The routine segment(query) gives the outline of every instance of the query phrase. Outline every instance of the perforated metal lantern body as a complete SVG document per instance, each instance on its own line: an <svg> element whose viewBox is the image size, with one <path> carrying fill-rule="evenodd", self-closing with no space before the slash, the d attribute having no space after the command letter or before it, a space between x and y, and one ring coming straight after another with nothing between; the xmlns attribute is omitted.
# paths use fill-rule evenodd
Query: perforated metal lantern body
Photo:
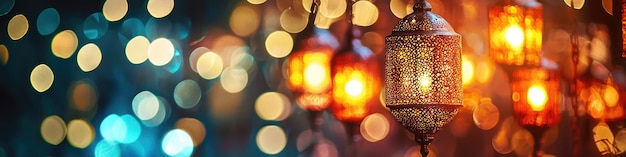
<svg viewBox="0 0 626 157"><path fill-rule="evenodd" d="M513 110L520 125L527 127L547 127L555 125L560 121L560 116L559 107L560 99L559 78L556 72L547 70L542 68L520 68L513 72L513 75L511 85L513 105Z"/></svg>
<svg viewBox="0 0 626 157"><path fill-rule="evenodd" d="M462 106L463 92L461 73L461 36L457 34L445 19L431 12L431 8L427 1L414 5L414 12L401 19L390 35L386 37L386 61L385 66L386 104L397 121L401 123L405 128L417 135L428 135L431 140L433 134L450 122L456 115Z"/></svg>
<svg viewBox="0 0 626 157"><path fill-rule="evenodd" d="M518 66L525 65L536 66L540 64L542 44L543 20L543 8L541 4L535 1L530 1L520 5L510 2L510 0L506 0L498 4L489 8L488 18L489 18L488 28L489 32L489 51L490 55L496 63L507 65L514 65Z"/></svg>

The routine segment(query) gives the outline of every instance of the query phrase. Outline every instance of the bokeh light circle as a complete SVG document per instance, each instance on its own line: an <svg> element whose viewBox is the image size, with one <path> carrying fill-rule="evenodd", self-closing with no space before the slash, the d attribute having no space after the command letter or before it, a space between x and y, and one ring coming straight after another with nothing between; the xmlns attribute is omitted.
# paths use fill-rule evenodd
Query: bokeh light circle
<svg viewBox="0 0 626 157"><path fill-rule="evenodd" d="M237 93L242 91L247 85L248 79L248 75L246 70L240 67L236 66L234 67L229 67L223 70L223 71L220 78L220 82L225 91L229 92L230 93Z"/></svg>
<svg viewBox="0 0 626 157"><path fill-rule="evenodd" d="M61 118L57 115L53 115L46 117L41 124L40 128L40 132L42 137L46 142L51 144L53 145L57 145L61 143L65 138L67 133L67 128L65 123L62 118Z"/></svg>
<svg viewBox="0 0 626 157"><path fill-rule="evenodd" d="M280 93L276 92L266 92L261 95L256 99L255 104L255 110L257 114L261 119L266 120L274 120L279 121L283 120L288 117L288 116L291 111L291 103L289 99L284 95Z"/></svg>
<svg viewBox="0 0 626 157"><path fill-rule="evenodd" d="M171 109L169 103L165 99L161 97L157 97L158 99L158 109L155 114L152 118L145 120L140 121L146 126L150 127L154 127L160 125L164 120L168 118L169 114L171 113Z"/></svg>
<svg viewBox="0 0 626 157"><path fill-rule="evenodd" d="M100 128L99 127L100 134L104 140L109 141L115 141L115 134L117 134L119 130L113 130L114 126L116 123L120 118L120 116L116 114L110 114L101 121Z"/></svg>
<svg viewBox="0 0 626 157"><path fill-rule="evenodd" d="M573 1L574 6L573 7L575 9L580 9L584 6L585 2L585 0L569 0L564 0L565 4L569 7L571 8L572 6L572 1Z"/></svg>
<svg viewBox="0 0 626 157"><path fill-rule="evenodd" d="M121 152L120 148L116 142L109 141L105 140L100 140L102 141L98 142L95 148L94 152L94 156L97 157L119 157L121 156Z"/></svg>
<svg viewBox="0 0 626 157"><path fill-rule="evenodd" d="M88 39L98 39L105 35L105 34L108 29L108 21L107 21L102 13L94 13L92 14L86 18L83 24L83 32Z"/></svg>
<svg viewBox="0 0 626 157"><path fill-rule="evenodd" d="M352 20L353 24L360 26L370 26L375 23L378 19L379 13L378 9L372 2L368 1L357 1L357 2L353 4L353 16L354 16Z"/></svg>
<svg viewBox="0 0 626 157"><path fill-rule="evenodd" d="M65 59L71 57L76 50L78 45L78 39L74 31L70 30L65 30L55 35L55 36L52 40L51 46L51 50L54 55L60 58Z"/></svg>
<svg viewBox="0 0 626 157"><path fill-rule="evenodd" d="M198 84L193 80L185 80L180 82L176 85L176 86L174 90L174 99L177 105L180 107L184 109L189 109L195 107L199 102L200 101L202 92Z"/></svg>
<svg viewBox="0 0 626 157"><path fill-rule="evenodd" d="M9 53L8 49L5 45L1 45L0 43L0 64L5 65L8 63L9 57Z"/></svg>
<svg viewBox="0 0 626 157"><path fill-rule="evenodd" d="M254 4L259 5L257 4L262 4L268 0L247 0L250 4Z"/></svg>
<svg viewBox="0 0 626 157"><path fill-rule="evenodd" d="M260 129L256 137L256 143L257 145L261 151L267 154L274 155L279 153L283 150L287 143L287 139L285 134L283 130L279 127L275 125L269 125Z"/></svg>
<svg viewBox="0 0 626 157"><path fill-rule="evenodd" d="M113 22L121 20L126 14L128 11L128 4L127 0L106 0L103 5L102 10L102 12L105 18L109 21Z"/></svg>
<svg viewBox="0 0 626 157"><path fill-rule="evenodd" d="M77 148L85 148L91 144L95 136L95 133L93 127L86 120L82 119L76 119L69 122L67 128L68 126L68 131L67 138L69 143L73 146Z"/></svg>
<svg viewBox="0 0 626 157"><path fill-rule="evenodd" d="M175 128L185 130L183 131L187 132L192 139L194 147L195 146L197 146L202 143L206 135L206 130L203 123L197 119L193 118L181 118L177 122L176 121Z"/></svg>
<svg viewBox="0 0 626 157"><path fill-rule="evenodd" d="M185 156L189 156L192 154L194 146L193 143L191 136L188 133L181 129L175 129L166 133L164 137L161 145L162 149L167 155L172 156L181 157Z"/></svg>
<svg viewBox="0 0 626 157"><path fill-rule="evenodd" d="M7 27L7 31L9 36L12 40L18 40L25 36L29 28L29 24L27 19L23 14L20 14L16 15L12 18L10 20Z"/></svg>
<svg viewBox="0 0 626 157"><path fill-rule="evenodd" d="M473 121L475 125L479 128L483 130L489 130L496 126L499 120L500 116L498 108L493 104L490 102L482 102L473 108Z"/></svg>
<svg viewBox="0 0 626 157"><path fill-rule="evenodd" d="M277 31L270 33L267 37L265 41L265 46L267 51L270 55L271 56L275 58L281 58L285 57L290 54L293 48L294 44L293 38L292 38L290 34L284 31Z"/></svg>
<svg viewBox="0 0 626 157"><path fill-rule="evenodd" d="M81 111L87 111L93 109L97 102L98 96L96 92L96 89L93 88L95 87L86 81L82 80L78 81L71 86L69 94L70 98L69 97L69 102L71 106Z"/></svg>
<svg viewBox="0 0 626 157"><path fill-rule="evenodd" d="M162 18L169 15L172 11L175 5L174 0L148 0L147 7L149 14L155 18Z"/></svg>
<svg viewBox="0 0 626 157"><path fill-rule="evenodd" d="M97 45L92 43L87 43L89 44L84 45L79 51L77 55L77 62L80 69L85 72L89 72L92 71L98 67L102 59L102 54L100 49Z"/></svg>
<svg viewBox="0 0 626 157"><path fill-rule="evenodd" d="M337 18L344 14L345 10L346 12L347 3L346 1L336 0L321 0L320 3L319 10L318 10L321 15L328 18Z"/></svg>
<svg viewBox="0 0 626 157"><path fill-rule="evenodd" d="M230 17L229 23L230 27L234 34L239 35L237 36L245 37L249 36L255 32L256 32L258 27L260 24L260 16L257 10L252 6L243 4L236 7L233 11Z"/></svg>
<svg viewBox="0 0 626 157"><path fill-rule="evenodd" d="M44 92L49 89L54 81L54 75L50 67L45 64L38 64L32 71L30 77L30 81L32 86L36 91L40 92Z"/></svg>
<svg viewBox="0 0 626 157"><path fill-rule="evenodd" d="M11 11L15 4L15 0L3 0L1 1L0 2L0 16L4 16L5 15L9 12Z"/></svg>
<svg viewBox="0 0 626 157"><path fill-rule="evenodd" d="M390 131L390 124L388 119L382 114L378 113L374 113L369 115L363 119L363 121L360 126L360 130L362 137L366 140L370 142L377 142L385 138L386 138Z"/></svg>
<svg viewBox="0 0 626 157"><path fill-rule="evenodd" d="M57 10L53 8L48 8L44 10L38 15L36 26L38 31L41 35L48 35L52 33L56 30L59 25L60 21L60 16Z"/></svg>
<svg viewBox="0 0 626 157"><path fill-rule="evenodd" d="M208 48L204 47L199 47L195 49L194 49L189 56L189 64L191 69L195 72L197 72L197 65L199 57L205 53L210 52L210 50Z"/></svg>
<svg viewBox="0 0 626 157"><path fill-rule="evenodd" d="M141 120L148 120L154 118L157 114L159 110L159 101L157 97L151 92L147 91L142 91L135 96L132 101L132 107L133 111L137 117Z"/></svg>
<svg viewBox="0 0 626 157"><path fill-rule="evenodd" d="M146 32L146 28L144 24L141 19L135 18L129 18L125 20L124 21L119 29L117 34L121 44L126 45L129 41L130 39L135 37L138 36L144 36L145 38Z"/></svg>
<svg viewBox="0 0 626 157"><path fill-rule="evenodd" d="M284 10L281 14L279 20L281 27L286 31L292 33L298 33L302 31L306 26L308 22L308 20L307 16L305 16L295 11L293 8L291 8Z"/></svg>
<svg viewBox="0 0 626 157"><path fill-rule="evenodd" d="M139 137L141 133L141 127L137 121L134 117L128 114L126 114L121 116L114 122L112 130L114 130L114 137L115 141L126 144L132 143L136 141Z"/></svg>
<svg viewBox="0 0 626 157"><path fill-rule="evenodd" d="M135 64L140 64L144 62L148 59L148 49L150 45L150 42L146 37L142 36L137 36L128 41L128 42L126 46L125 51L126 56L130 63Z"/></svg>
<svg viewBox="0 0 626 157"><path fill-rule="evenodd" d="M221 73L224 65L222 60L220 56L213 52L209 52L202 54L198 59L196 64L196 68L198 73L202 78L207 79L213 79L218 77Z"/></svg>
<svg viewBox="0 0 626 157"><path fill-rule="evenodd" d="M151 43L148 48L148 59L153 65L158 66L162 66L170 62L173 58L175 49L174 46L171 41L165 38L158 38Z"/></svg>
<svg viewBox="0 0 626 157"><path fill-rule="evenodd" d="M616 106L617 105L620 98L618 91L612 86L605 86L604 90L603 91L603 99L607 106L607 107L611 108Z"/></svg>

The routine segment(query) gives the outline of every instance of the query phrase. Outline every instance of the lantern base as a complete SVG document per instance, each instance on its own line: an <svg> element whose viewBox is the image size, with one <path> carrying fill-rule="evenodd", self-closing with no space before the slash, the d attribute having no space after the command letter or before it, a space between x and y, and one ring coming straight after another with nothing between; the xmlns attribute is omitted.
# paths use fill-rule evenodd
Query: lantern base
<svg viewBox="0 0 626 157"><path fill-rule="evenodd" d="M434 105L421 104L419 105L408 105L392 106L388 106L396 120L402 124L406 129L415 134L434 134L450 122L458 113L460 109L464 105L448 105L444 104Z"/></svg>
<svg viewBox="0 0 626 157"><path fill-rule="evenodd" d="M419 144L420 144L420 153L422 156L423 157L427 157L429 153L428 146L434 139L434 134L428 134L418 133L414 133L415 135L415 142Z"/></svg>
<svg viewBox="0 0 626 157"><path fill-rule="evenodd" d="M547 126L524 126L531 134L533 136L534 142L533 152L532 156L534 157L538 157L543 156L543 153L541 151L542 142L541 141L542 138L544 133L548 130L549 127Z"/></svg>

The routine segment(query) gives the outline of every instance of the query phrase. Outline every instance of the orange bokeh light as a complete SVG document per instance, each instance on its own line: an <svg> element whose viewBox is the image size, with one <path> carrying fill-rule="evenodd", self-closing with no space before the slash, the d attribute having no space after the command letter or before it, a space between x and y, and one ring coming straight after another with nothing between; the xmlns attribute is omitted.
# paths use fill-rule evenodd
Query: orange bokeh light
<svg viewBox="0 0 626 157"><path fill-rule="evenodd" d="M331 88L330 71L330 61L333 54L333 50L330 47L317 45L304 45L292 53L287 62L287 82L288 86L296 95L296 101L302 108L315 111L320 111L326 108L330 102L330 97L329 93ZM304 41L315 42L316 38L310 38Z"/></svg>
<svg viewBox="0 0 626 157"><path fill-rule="evenodd" d="M539 3L532 1L521 5L517 5L506 3L499 5L493 6L489 8L489 35L490 39L489 46L489 52L495 62L508 65L539 65L540 63L542 44L543 22L543 7Z"/></svg>

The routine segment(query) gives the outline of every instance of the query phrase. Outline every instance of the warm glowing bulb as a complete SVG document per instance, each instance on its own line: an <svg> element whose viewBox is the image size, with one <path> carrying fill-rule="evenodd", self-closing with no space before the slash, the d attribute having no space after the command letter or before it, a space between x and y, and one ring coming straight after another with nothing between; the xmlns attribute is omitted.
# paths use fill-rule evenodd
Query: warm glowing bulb
<svg viewBox="0 0 626 157"><path fill-rule="evenodd" d="M547 94L545 87L544 87L540 85L532 85L528 90L527 99L533 111L541 111L544 109L548 99Z"/></svg>
<svg viewBox="0 0 626 157"><path fill-rule="evenodd" d="M346 90L347 94L353 97L355 97L359 95L363 92L363 85L361 81L357 80L350 80L350 81L346 83L345 88L345 92Z"/></svg>
<svg viewBox="0 0 626 157"><path fill-rule="evenodd" d="M462 57L462 83L464 86L469 84L472 81L474 73L474 67L473 63L469 58L464 55Z"/></svg>
<svg viewBox="0 0 626 157"><path fill-rule="evenodd" d="M619 94L617 90L613 87L611 86L607 86L604 90L603 98L605 102L608 107L614 107L618 104L619 98Z"/></svg>
<svg viewBox="0 0 626 157"><path fill-rule="evenodd" d="M306 84L307 84L313 87L321 85L323 83L324 79L325 78L321 76L325 76L326 71L327 70L323 68L325 67L319 63L313 63L306 67L304 74Z"/></svg>
<svg viewBox="0 0 626 157"><path fill-rule="evenodd" d="M524 39L524 33L522 29L519 25L512 25L507 28L505 32L505 38L508 44L514 48L519 48L522 46Z"/></svg>
<svg viewBox="0 0 626 157"><path fill-rule="evenodd" d="M422 75L419 80L419 85L421 90L425 92L427 92L430 87L431 83L431 79L430 79L429 75Z"/></svg>

